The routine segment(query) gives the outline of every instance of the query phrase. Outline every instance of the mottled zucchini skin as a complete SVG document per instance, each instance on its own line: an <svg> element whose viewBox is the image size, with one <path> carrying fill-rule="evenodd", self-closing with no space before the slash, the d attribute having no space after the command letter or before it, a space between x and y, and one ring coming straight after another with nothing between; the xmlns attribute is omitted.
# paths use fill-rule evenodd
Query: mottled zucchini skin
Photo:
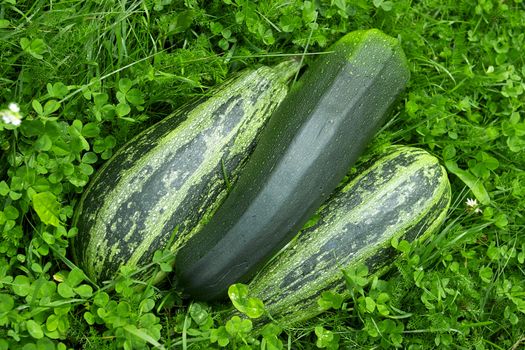
<svg viewBox="0 0 525 350"><path fill-rule="evenodd" d="M186 106L138 135L119 150L98 172L83 195L76 209L73 224L79 229L72 245L74 259L90 278L96 281L102 281L114 278L121 265L138 266L151 262L154 252L165 248L175 228L179 227L170 248L174 251L199 229L201 222L206 220L214 212L227 193L223 173L223 166L228 177L234 181L252 150L260 132L274 110L284 98L287 93L289 79L293 77L298 67L298 62L288 61L273 68L264 67L244 72L223 86L202 102Z"/></svg>
<svg viewBox="0 0 525 350"><path fill-rule="evenodd" d="M450 186L446 172L435 157L420 149L408 147L396 147L356 177L328 201L319 212L320 220L313 226L304 230L250 282L249 287L254 296L262 299L269 313L287 325L306 320L323 312L316 302L323 291L332 290L349 296L341 270L362 263L367 265L371 274L378 274L389 268L397 253L391 246L391 239L412 241L417 238L423 239L438 228L445 218L450 202Z"/></svg>
<svg viewBox="0 0 525 350"><path fill-rule="evenodd" d="M248 281L264 263L291 239L339 183L387 117L390 108L404 88L409 78L409 71L404 53L396 40L377 30L350 32L336 43L309 68L270 119L253 154L225 202L198 235L193 236L177 254L176 269L179 282L186 292L201 300L212 300L224 297L230 284Z"/></svg>

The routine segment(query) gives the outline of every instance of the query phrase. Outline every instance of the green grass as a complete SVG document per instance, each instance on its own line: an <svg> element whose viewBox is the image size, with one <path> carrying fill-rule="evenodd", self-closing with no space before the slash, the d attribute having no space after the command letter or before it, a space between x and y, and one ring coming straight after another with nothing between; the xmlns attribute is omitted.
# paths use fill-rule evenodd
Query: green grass
<svg viewBox="0 0 525 350"><path fill-rule="evenodd" d="M525 346L525 120L525 3L520 0L323 1L273 0L254 2L242 0L150 0L146 1L90 0L27 1L5 0L0 1L0 107L6 114L9 103L17 102L23 117L20 127L0 121L0 349L65 349L162 348L171 349L228 348L303 349L322 348L493 349L518 349ZM148 286L133 280L133 271L126 271L103 290L97 290L69 260L69 239L76 233L70 222L74 206L93 173L128 139L184 103L202 95L240 69L261 64L275 64L288 55L301 55L306 65L315 62L315 55L348 31L376 27L400 40L409 61L412 75L404 97L392 114L393 118L372 143L362 162L391 143L422 147L437 156L447 168L453 188L453 206L442 229L427 241L408 245L392 271L375 281L360 280L352 286L355 297L307 323L291 327L274 322L254 330L255 320L231 318L232 304L216 305L183 302L170 285ZM476 208L466 206L467 198L478 199Z"/></svg>

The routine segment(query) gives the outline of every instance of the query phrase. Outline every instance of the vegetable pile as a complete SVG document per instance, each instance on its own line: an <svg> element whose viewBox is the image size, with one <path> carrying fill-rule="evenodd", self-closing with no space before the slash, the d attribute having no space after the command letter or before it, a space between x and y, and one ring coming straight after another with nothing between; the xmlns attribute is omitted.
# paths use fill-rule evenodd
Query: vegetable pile
<svg viewBox="0 0 525 350"><path fill-rule="evenodd" d="M434 157L418 149L400 148L372 165L336 194L332 193L388 116L390 109L404 89L409 77L406 58L397 41L377 29L351 32L340 39L306 71L287 95L287 82L299 69L297 61L287 61L273 68L263 67L253 71L246 71L219 88L207 100L194 102L136 136L116 153L97 174L77 206L74 222L79 230L74 246L75 260L91 279L99 282L114 278L122 266L143 266L151 262L157 249L176 252L175 270L177 286L198 300L219 300L225 297L229 286L239 282L247 283L257 274L251 285L255 294L264 300L271 315L286 318L288 322L302 321L321 312L315 301L324 290L342 291L344 284L342 270L364 262L374 274L383 271L392 260L393 249L388 247L392 239L412 239L432 233L444 219L450 200L450 186L445 172ZM290 241L324 202L319 222L306 230L263 269L266 263ZM154 271L146 270L141 277L149 279ZM154 276L157 283L165 276Z"/></svg>

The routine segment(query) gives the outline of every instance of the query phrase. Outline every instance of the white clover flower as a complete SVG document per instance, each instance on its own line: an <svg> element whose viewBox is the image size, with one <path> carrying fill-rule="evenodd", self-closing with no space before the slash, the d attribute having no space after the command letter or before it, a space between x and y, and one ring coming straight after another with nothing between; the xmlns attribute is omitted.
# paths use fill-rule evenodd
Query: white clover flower
<svg viewBox="0 0 525 350"><path fill-rule="evenodd" d="M466 202L467 207L469 207L473 208L478 206L477 200L475 199L468 198Z"/></svg>
<svg viewBox="0 0 525 350"><path fill-rule="evenodd" d="M466 202L467 210L472 211L475 213L482 213L482 209L480 208L479 208L477 200L475 199L468 198Z"/></svg>
<svg viewBox="0 0 525 350"><path fill-rule="evenodd" d="M17 103L11 103L8 105L8 109L0 110L0 115L2 119L2 121L6 124L11 124L15 126L19 126L21 123L22 116L20 113L20 109Z"/></svg>
<svg viewBox="0 0 525 350"><path fill-rule="evenodd" d="M6 113L3 113L2 117L3 121L7 124L11 124L16 126L20 125L21 121L21 120L14 115Z"/></svg>
<svg viewBox="0 0 525 350"><path fill-rule="evenodd" d="M14 113L18 113L20 112L20 108L19 108L18 104L14 103L10 103L8 107L9 110Z"/></svg>
<svg viewBox="0 0 525 350"><path fill-rule="evenodd" d="M11 120L11 124L16 125L14 126L19 126L21 123L21 119L17 118L16 116L12 115L11 118L12 116Z"/></svg>
<svg viewBox="0 0 525 350"><path fill-rule="evenodd" d="M8 124L12 123L11 122L10 114L8 114L4 111L0 111L0 116L1 116L4 123Z"/></svg>

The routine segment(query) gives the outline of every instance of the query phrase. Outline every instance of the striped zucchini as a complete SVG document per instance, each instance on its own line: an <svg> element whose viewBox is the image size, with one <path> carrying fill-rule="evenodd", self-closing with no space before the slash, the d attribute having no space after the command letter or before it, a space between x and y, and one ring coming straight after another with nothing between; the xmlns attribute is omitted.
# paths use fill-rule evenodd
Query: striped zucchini
<svg viewBox="0 0 525 350"><path fill-rule="evenodd" d="M214 300L225 296L229 285L238 282L246 282L280 249L291 239L340 182L389 114L390 108L405 88L409 75L406 58L397 40L376 29L350 32L329 48L329 53L320 57L307 70L271 118L236 185L208 224L177 253L176 270L179 283L186 292L201 300Z"/></svg>
<svg viewBox="0 0 525 350"><path fill-rule="evenodd" d="M263 300L271 316L288 324L304 321L322 312L317 301L323 291L332 290L349 296L341 270L365 262L371 274L379 274L387 269L394 260L396 251L391 247L391 240L395 238L411 241L418 237L422 239L438 228L445 218L450 201L450 186L446 172L435 157L420 149L408 147L397 147L371 165L333 196L319 211L320 219L315 225L304 230L250 282L249 287L253 295Z"/></svg>
<svg viewBox="0 0 525 350"><path fill-rule="evenodd" d="M72 245L74 258L92 280L101 281L113 278L121 265L140 266L151 262L154 252L159 249L165 249L176 227L177 232L170 248L174 251L199 229L201 225L216 209L227 193L224 175L234 181L253 148L259 133L273 111L285 97L289 80L295 73L299 66L297 62L287 61L273 68L267 67L246 71L227 83L202 103L186 106L138 135L121 148L99 171L79 201L72 223L79 229Z"/></svg>

